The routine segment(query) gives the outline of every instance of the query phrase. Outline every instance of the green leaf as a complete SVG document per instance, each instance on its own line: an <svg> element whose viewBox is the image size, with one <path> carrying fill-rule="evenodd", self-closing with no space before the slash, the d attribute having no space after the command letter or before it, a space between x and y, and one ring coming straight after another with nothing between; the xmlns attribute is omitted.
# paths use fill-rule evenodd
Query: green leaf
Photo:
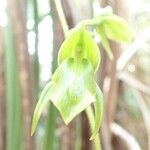
<svg viewBox="0 0 150 150"><path fill-rule="evenodd" d="M103 111L103 106L104 108L103 103L103 95L99 87L98 86L97 84L96 87L96 101L94 105L95 111L95 125L92 135L90 139L91 140L95 138L98 132L102 121Z"/></svg>
<svg viewBox="0 0 150 150"><path fill-rule="evenodd" d="M56 84L52 87L53 93L51 97L51 100L62 116L62 117L66 124L67 124L78 114L82 111L89 105L93 102L95 101L96 83L95 85L94 76L94 72L93 68L89 62L85 59L81 60L81 62L80 63L75 61L75 59L71 58L64 60L59 66L52 78L52 81Z"/></svg>
<svg viewBox="0 0 150 150"><path fill-rule="evenodd" d="M103 25L102 24L99 28L98 27L96 31L98 32L98 33L101 39L101 43L108 55L110 59L113 59L113 54L109 44L109 42L106 35Z"/></svg>
<svg viewBox="0 0 150 150"><path fill-rule="evenodd" d="M90 32L87 31L83 28L77 26L76 28L72 30L67 38L63 43L60 49L58 56L58 62L59 64L64 60L68 58L82 59L84 58L88 60L93 66L94 70L96 71L99 65L100 61L100 54L99 49L97 45L93 39Z"/></svg>
<svg viewBox="0 0 150 150"><path fill-rule="evenodd" d="M132 40L133 36L133 32L131 28L127 22L123 19L115 15L108 15L110 16L105 16L104 19L103 25L104 25L106 36L107 34L107 37L115 41L120 42L130 42Z"/></svg>
<svg viewBox="0 0 150 150"><path fill-rule="evenodd" d="M38 123L40 117L43 109L44 109L45 105L47 104L50 99L50 98L52 91L51 90L52 84L50 81L45 87L41 94L40 98L36 106L32 121L32 126L31 135L33 135L33 133L34 133Z"/></svg>

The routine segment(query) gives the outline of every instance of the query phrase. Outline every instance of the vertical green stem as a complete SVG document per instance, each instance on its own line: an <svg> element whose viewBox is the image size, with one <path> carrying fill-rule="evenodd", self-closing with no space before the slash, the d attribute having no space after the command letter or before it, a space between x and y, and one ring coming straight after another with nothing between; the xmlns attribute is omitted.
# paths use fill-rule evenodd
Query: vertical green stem
<svg viewBox="0 0 150 150"><path fill-rule="evenodd" d="M54 147L54 143L56 142L54 142L56 138L55 135L56 119L57 112L55 108L52 104L50 104L50 108L49 109L47 117L48 115L48 117L46 121L46 128L43 144L43 150L53 150L55 149Z"/></svg>
<svg viewBox="0 0 150 150"><path fill-rule="evenodd" d="M76 121L76 133L75 146L75 150L81 150L82 144L82 130L81 125L82 127L81 122L81 117L78 117Z"/></svg>
<svg viewBox="0 0 150 150"><path fill-rule="evenodd" d="M15 52L13 40L11 23L9 22L8 26L6 27L5 28L5 64L6 88L6 97L7 119L7 141L7 150L22 150L23 146L23 137L22 122L21 99L18 75L17 68Z"/></svg>
<svg viewBox="0 0 150 150"><path fill-rule="evenodd" d="M35 39L35 53L33 59L33 65L34 73L35 85L35 89L36 95L38 98L39 88L39 65L38 50L38 33L39 35L38 28L39 17L38 14L38 7L37 0L33 0L33 3L34 17L35 24L34 25Z"/></svg>
<svg viewBox="0 0 150 150"><path fill-rule="evenodd" d="M89 122L91 130L92 132L94 129L95 121L93 112L91 106L89 106L86 110L86 112ZM95 145L95 149L97 150L101 150L101 146L100 141L99 134L97 134L94 140Z"/></svg>
<svg viewBox="0 0 150 150"><path fill-rule="evenodd" d="M65 17L62 6L60 0L55 0L56 7L58 12L59 17L63 30L65 38L66 36L67 38L67 34L69 30L66 19L65 18Z"/></svg>
<svg viewBox="0 0 150 150"><path fill-rule="evenodd" d="M46 129L43 142L43 150L51 150L58 149L54 146L56 146L57 136L56 138L55 132L56 124L57 112L55 108L51 103L48 111L48 116L49 116L46 121L45 126ZM51 12L50 13L53 20L53 27L52 25L53 31L53 51L52 58L53 56L52 69L52 73L54 72L57 67L57 48L58 50L57 46L59 45L57 42L57 37L58 39L57 35L55 35L57 31L56 30L57 25L55 24L57 24L57 20L55 14L54 6L54 2L53 0L49 0L50 8Z"/></svg>

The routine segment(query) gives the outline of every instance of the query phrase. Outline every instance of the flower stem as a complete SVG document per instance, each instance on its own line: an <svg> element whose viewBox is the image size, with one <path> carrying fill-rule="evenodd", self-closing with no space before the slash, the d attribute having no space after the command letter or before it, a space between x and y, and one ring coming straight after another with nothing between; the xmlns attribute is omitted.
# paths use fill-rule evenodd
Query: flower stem
<svg viewBox="0 0 150 150"><path fill-rule="evenodd" d="M60 0L55 0L56 7L59 17L63 30L65 38L67 37L67 34L69 30L65 16L63 10Z"/></svg>
<svg viewBox="0 0 150 150"><path fill-rule="evenodd" d="M89 106L86 110L86 112L89 122L91 130L91 132L94 130L95 122L94 116L91 106ZM100 141L99 134L97 134L94 140L95 146L95 150L101 150L101 145Z"/></svg>

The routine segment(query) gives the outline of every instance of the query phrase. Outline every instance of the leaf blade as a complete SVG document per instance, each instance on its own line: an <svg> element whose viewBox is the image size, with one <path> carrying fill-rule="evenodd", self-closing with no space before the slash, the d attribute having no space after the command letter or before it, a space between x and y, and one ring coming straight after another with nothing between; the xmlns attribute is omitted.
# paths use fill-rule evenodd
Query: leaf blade
<svg viewBox="0 0 150 150"><path fill-rule="evenodd" d="M43 109L50 99L51 91L50 90L52 86L52 84L50 81L45 87L42 92L39 100L36 106L33 117L32 122L32 123L31 135L33 135L35 131L39 120Z"/></svg>
<svg viewBox="0 0 150 150"><path fill-rule="evenodd" d="M98 86L97 84L96 86L96 101L94 105L95 111L95 124L93 132L91 138L90 136L90 140L93 140L96 136L97 135L102 121L103 111L103 95L99 87Z"/></svg>

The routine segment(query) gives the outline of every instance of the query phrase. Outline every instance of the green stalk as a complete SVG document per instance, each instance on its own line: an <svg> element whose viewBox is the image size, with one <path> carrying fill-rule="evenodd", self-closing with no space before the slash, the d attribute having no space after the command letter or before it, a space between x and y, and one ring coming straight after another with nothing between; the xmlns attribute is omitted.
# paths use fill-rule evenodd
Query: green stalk
<svg viewBox="0 0 150 150"><path fill-rule="evenodd" d="M75 146L75 150L81 150L82 144L82 133L81 135L82 131L81 120L81 116L77 118L76 123L76 129L75 133L76 131L75 135L76 133Z"/></svg>
<svg viewBox="0 0 150 150"><path fill-rule="evenodd" d="M63 29L64 35L66 38L67 36L67 34L69 30L65 16L63 10L60 0L55 0L56 9L57 9L60 21Z"/></svg>
<svg viewBox="0 0 150 150"><path fill-rule="evenodd" d="M34 25L35 39L35 52L33 58L33 66L34 72L35 86L35 92L38 99L39 89L39 64L38 49L38 34L39 36L38 29L39 18L38 11L38 7L37 0L33 0L33 4L34 16L34 20L35 24Z"/></svg>
<svg viewBox="0 0 150 150"><path fill-rule="evenodd" d="M47 116L48 116L46 122L46 128L43 144L43 150L52 150L56 149L54 147L54 141L56 140L55 137L56 120L56 115L57 115L55 107L51 104L50 105L49 110Z"/></svg>
<svg viewBox="0 0 150 150"><path fill-rule="evenodd" d="M56 148L54 146L57 140L56 137L55 133L56 125L57 112L55 107L51 104L50 105L48 111L48 112L45 125L45 134L43 140L43 150L55 150ZM55 48L55 44L58 44L56 43L55 42L55 36L54 34L53 41L53 52L52 57L53 55L52 69L52 73L54 72L57 67L57 51L56 53L57 48ZM55 33L55 24L53 21L53 33ZM53 0L49 0L50 6L52 7ZM52 12L50 12L52 18L54 17ZM51 9L52 11L52 8Z"/></svg>
<svg viewBox="0 0 150 150"><path fill-rule="evenodd" d="M18 74L17 69L15 52L14 47L12 32L12 29L10 23L8 23L8 25L5 29L5 67L6 85L6 100L7 126L7 150L22 150L23 146L23 137L22 124L21 97L20 89L19 84Z"/></svg>
<svg viewBox="0 0 150 150"><path fill-rule="evenodd" d="M94 130L95 122L94 116L91 106L89 106L86 110L86 112L89 122L91 130L91 132ZM94 140L95 145L95 149L97 150L101 150L101 146L100 141L99 134L97 134Z"/></svg>

